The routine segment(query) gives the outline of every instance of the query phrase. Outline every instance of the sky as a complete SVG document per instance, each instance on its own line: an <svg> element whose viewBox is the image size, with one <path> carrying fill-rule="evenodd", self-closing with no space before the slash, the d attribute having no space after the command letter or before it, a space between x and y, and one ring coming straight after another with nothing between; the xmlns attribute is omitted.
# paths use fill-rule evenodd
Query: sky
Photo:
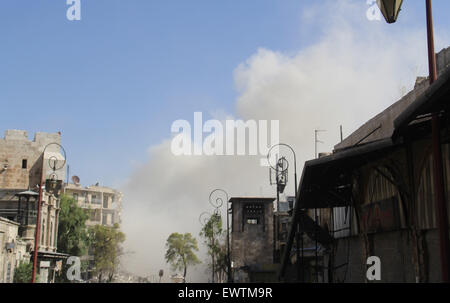
<svg viewBox="0 0 450 303"><path fill-rule="evenodd" d="M314 157L314 129L324 129L318 151L330 151L339 140L339 125L343 126L345 136L397 100L414 85L415 76L427 75L425 16L425 1L405 1L398 22L390 26L383 21L369 21L365 14L374 1L350 0L295 1L259 0L238 1L178 0L81 0L81 21L68 21L66 0L2 0L0 4L0 103L3 109L0 121L0 132L9 129L26 129L31 139L36 131L53 132L61 131L71 175L78 175L85 186L96 183L117 188L124 192L123 228L127 236L126 249L133 253L124 263L131 271L144 275L156 274L160 268L167 268L163 258L165 238L173 231L190 231L197 237L199 231L198 214L209 209L208 198L211 189L222 187L231 195L275 195L274 187L270 187L267 169L259 166L259 157L176 157L170 152L171 124L178 119L193 120L194 112L202 112L205 119L276 119L280 121L280 140L292 145L297 152L299 176L303 162ZM436 51L450 45L449 1L434 0ZM192 279L204 282L205 267L200 266L194 270Z"/></svg>

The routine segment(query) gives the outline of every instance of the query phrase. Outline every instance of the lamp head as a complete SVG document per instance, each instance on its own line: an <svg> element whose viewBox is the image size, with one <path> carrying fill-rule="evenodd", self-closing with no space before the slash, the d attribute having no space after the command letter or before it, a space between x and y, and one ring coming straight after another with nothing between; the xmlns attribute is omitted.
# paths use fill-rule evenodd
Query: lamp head
<svg viewBox="0 0 450 303"><path fill-rule="evenodd" d="M402 6L403 0L377 0L377 4L387 23L392 23L396 22L397 19Z"/></svg>

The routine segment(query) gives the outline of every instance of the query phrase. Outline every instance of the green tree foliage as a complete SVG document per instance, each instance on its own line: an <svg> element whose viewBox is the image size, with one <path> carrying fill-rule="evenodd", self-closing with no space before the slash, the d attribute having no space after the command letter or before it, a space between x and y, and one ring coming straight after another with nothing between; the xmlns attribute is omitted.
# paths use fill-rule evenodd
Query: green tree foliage
<svg viewBox="0 0 450 303"><path fill-rule="evenodd" d="M30 262L22 262L16 267L14 275L14 283L31 283L32 281L32 276L33 264Z"/></svg>
<svg viewBox="0 0 450 303"><path fill-rule="evenodd" d="M223 244L219 244L218 250L216 256L215 272L216 276L216 281L219 282L226 282L228 271L228 257L226 244L225 243Z"/></svg>
<svg viewBox="0 0 450 303"><path fill-rule="evenodd" d="M209 265L214 276L214 280L217 282L221 280L224 275L224 269L223 264L227 265L226 264L226 252L224 255L224 250L223 237L225 233L222 226L222 219L220 214L214 213L210 218L203 227L199 235L204 239L204 243L208 249L208 254L211 258L211 263Z"/></svg>
<svg viewBox="0 0 450 303"><path fill-rule="evenodd" d="M118 267L121 255L123 254L121 245L125 240L125 234L120 231L118 223L111 227L99 225L89 228L89 237L91 245L90 247L94 258L94 271L97 276L99 281L103 281L103 277L107 276L110 283L112 278Z"/></svg>
<svg viewBox="0 0 450 303"><path fill-rule="evenodd" d="M165 258L167 263L171 264L173 270L182 270L184 279L186 279L187 270L188 266L195 265L201 263L196 255L194 251L199 251L197 241L190 233L181 234L177 233L172 233L168 238L166 242L166 251Z"/></svg>
<svg viewBox="0 0 450 303"><path fill-rule="evenodd" d="M59 215L58 238L58 251L74 256L80 256L86 253L88 245L88 235L85 223L88 217L84 210L78 206L76 200L64 194L61 198L60 206L61 210Z"/></svg>

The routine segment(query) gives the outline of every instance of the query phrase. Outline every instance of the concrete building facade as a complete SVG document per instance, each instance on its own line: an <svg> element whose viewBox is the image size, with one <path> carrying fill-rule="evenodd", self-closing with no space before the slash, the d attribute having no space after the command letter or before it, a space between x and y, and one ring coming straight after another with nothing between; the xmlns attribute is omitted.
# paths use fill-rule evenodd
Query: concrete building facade
<svg viewBox="0 0 450 303"><path fill-rule="evenodd" d="M101 225L111 227L117 224L121 225L121 220L122 200L123 194L117 190L107 187L97 185L99 184L83 187L80 183L69 183L64 185L64 191L65 195L74 198L78 205L78 206L82 208L88 216L86 223L87 228L97 225ZM93 268L95 267L93 253L90 249L87 254L80 259L88 264L86 271L82 273L83 279L88 280L92 279ZM78 181L78 178L73 178L74 181Z"/></svg>
<svg viewBox="0 0 450 303"><path fill-rule="evenodd" d="M64 187L64 193L77 201L79 207L83 208L88 213L89 217L88 221L86 222L87 226L101 225L110 226L121 223L122 193L114 189L107 187L95 185L84 187L79 184L68 183Z"/></svg>

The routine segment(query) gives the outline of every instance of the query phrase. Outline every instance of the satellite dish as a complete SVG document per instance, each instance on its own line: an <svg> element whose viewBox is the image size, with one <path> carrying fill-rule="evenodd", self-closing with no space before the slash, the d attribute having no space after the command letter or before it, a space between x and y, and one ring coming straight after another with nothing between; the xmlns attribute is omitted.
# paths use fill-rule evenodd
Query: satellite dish
<svg viewBox="0 0 450 303"><path fill-rule="evenodd" d="M73 176L72 179L73 183L77 185L80 183L80 178L77 176Z"/></svg>

